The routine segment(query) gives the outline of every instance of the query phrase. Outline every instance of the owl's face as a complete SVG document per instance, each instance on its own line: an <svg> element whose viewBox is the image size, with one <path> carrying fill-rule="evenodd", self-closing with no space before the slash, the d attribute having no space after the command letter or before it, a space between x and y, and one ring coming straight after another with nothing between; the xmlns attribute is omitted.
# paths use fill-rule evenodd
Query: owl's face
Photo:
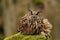
<svg viewBox="0 0 60 40"><path fill-rule="evenodd" d="M30 15L29 18L35 20L39 19L40 11L30 11Z"/></svg>

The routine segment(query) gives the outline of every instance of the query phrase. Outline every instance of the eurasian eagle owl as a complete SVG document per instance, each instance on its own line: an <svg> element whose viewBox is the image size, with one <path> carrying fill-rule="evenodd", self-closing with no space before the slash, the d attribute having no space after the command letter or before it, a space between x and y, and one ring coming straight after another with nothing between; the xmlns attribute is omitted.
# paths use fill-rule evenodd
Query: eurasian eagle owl
<svg viewBox="0 0 60 40"><path fill-rule="evenodd" d="M39 15L43 12L39 11L34 11L30 10L30 12L23 17L22 18L19 23L20 25L19 26L19 30L18 31L23 34L30 35L40 35L38 34L46 35L46 36L50 34L52 27L52 26L48 20L49 19L44 18L41 16Z"/></svg>

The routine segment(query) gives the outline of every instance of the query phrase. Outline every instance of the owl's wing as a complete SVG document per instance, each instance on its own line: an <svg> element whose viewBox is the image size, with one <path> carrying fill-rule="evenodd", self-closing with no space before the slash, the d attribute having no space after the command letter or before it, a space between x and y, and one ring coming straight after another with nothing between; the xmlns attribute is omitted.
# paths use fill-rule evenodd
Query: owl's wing
<svg viewBox="0 0 60 40"><path fill-rule="evenodd" d="M52 24L47 20L49 19L43 19L43 22L46 28L47 27L48 29L52 29Z"/></svg>
<svg viewBox="0 0 60 40"><path fill-rule="evenodd" d="M20 19L18 26L19 24L18 30L16 31L20 32L20 29L21 31L23 27L21 26L24 26L26 19L27 18L21 18L21 21Z"/></svg>

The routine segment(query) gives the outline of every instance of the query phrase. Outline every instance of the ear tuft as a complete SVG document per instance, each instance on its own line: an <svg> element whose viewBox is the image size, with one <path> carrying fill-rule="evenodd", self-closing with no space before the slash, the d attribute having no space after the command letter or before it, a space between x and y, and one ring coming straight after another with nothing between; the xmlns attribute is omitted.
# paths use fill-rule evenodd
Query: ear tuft
<svg viewBox="0 0 60 40"><path fill-rule="evenodd" d="M33 10L29 10L31 15L33 15Z"/></svg>

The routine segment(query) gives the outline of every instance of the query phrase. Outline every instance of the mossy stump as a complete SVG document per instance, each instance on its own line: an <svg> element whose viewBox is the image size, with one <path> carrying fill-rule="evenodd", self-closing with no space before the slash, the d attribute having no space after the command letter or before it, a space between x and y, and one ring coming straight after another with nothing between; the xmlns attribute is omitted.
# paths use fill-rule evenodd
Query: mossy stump
<svg viewBox="0 0 60 40"><path fill-rule="evenodd" d="M25 35L18 33L16 34L11 36L4 39L5 40L46 40L46 37L42 35Z"/></svg>

